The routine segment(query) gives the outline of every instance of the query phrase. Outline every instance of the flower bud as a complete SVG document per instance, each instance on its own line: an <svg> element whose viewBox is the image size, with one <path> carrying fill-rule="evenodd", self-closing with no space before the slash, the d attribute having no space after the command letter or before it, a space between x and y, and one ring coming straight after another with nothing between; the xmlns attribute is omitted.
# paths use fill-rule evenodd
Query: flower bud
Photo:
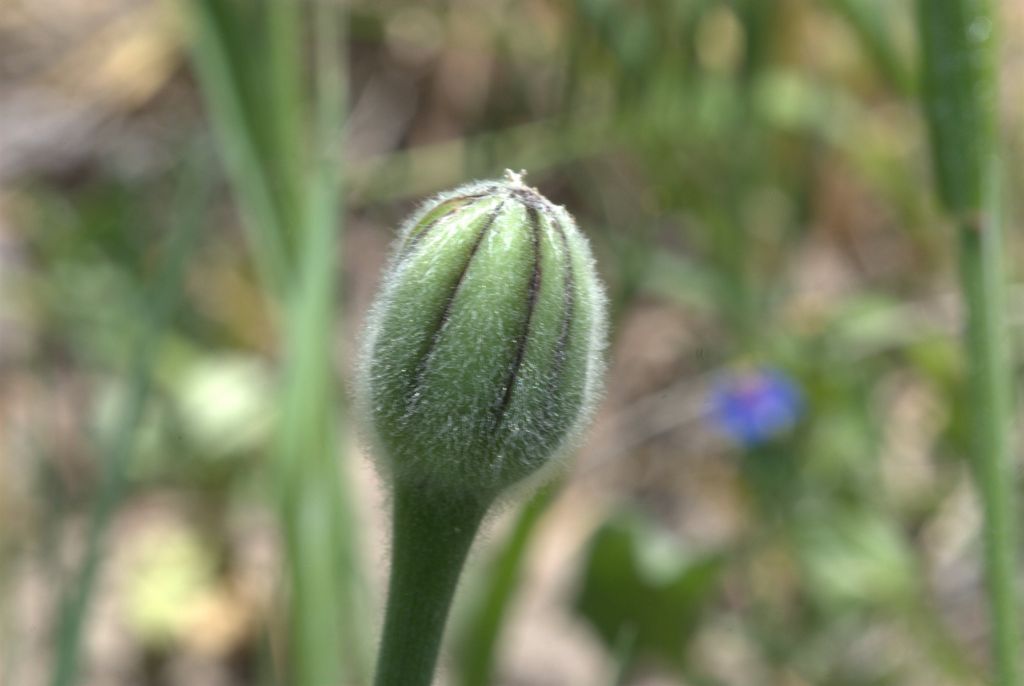
<svg viewBox="0 0 1024 686"><path fill-rule="evenodd" d="M472 183L430 200L405 223L369 319L360 372L361 400L384 465L393 478L440 491L470 494L484 501L547 464L563 452L587 423L599 391L605 330L605 300L587 241L564 208L555 206L510 171L504 180Z"/></svg>

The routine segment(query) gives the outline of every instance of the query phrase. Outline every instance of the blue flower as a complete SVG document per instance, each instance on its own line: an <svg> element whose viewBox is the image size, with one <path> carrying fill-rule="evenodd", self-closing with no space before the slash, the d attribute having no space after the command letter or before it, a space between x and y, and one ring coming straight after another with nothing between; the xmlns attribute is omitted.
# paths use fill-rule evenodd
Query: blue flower
<svg viewBox="0 0 1024 686"><path fill-rule="evenodd" d="M779 370L767 368L758 368L726 375L715 384L710 397L710 415L721 431L732 440L748 448L757 446L790 429L801 416L803 408L803 396L801 390L792 379Z"/></svg>

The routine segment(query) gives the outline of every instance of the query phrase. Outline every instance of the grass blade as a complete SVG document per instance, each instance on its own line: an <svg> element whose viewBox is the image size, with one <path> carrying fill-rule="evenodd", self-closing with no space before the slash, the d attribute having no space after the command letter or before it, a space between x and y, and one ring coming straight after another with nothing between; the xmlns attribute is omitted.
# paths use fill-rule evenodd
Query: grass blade
<svg viewBox="0 0 1024 686"><path fill-rule="evenodd" d="M249 228L250 242L259 275L265 287L278 296L285 294L289 284L289 264L284 231L286 219L274 196L273 183L262 161L259 132L252 115L247 111L244 78L231 50L232 14L222 0L194 0L190 3L192 36L191 51L200 84L234 190L238 194L245 225Z"/></svg>
<svg viewBox="0 0 1024 686"><path fill-rule="evenodd" d="M102 447L100 455L104 456L98 494L93 503L84 555L76 576L62 600L57 630L57 645L52 682L56 686L69 686L77 681L80 649L92 593L100 567L102 550L111 521L123 494L126 468L132 454L136 428L140 422L150 393L152 360L160 339L179 301L184 264L196 246L202 224L201 218L210 186L207 175L190 169L186 174L172 208L183 208L179 222L174 229L166 260L150 295L145 300L149 305L141 316L149 317L136 343L130 368L129 386L108 444Z"/></svg>
<svg viewBox="0 0 1024 686"><path fill-rule="evenodd" d="M486 686L493 683L496 651L508 611L517 587L524 560L537 525L546 511L558 489L558 483L546 487L529 500L520 513L504 546L488 568L488 582L473 607L471 617L463 628L463 637L459 651L459 661L460 683L464 686Z"/></svg>
<svg viewBox="0 0 1024 686"><path fill-rule="evenodd" d="M337 317L335 276L340 205L340 174L336 143L341 139L344 106L343 71L337 55L341 18L336 5L324 2L313 4L317 76L314 149L319 155L308 169L303 169L302 95L299 53L302 4L272 0L262 3L265 52L252 61L267 66L269 100L247 90L246 67L231 48L241 26L223 0L195 0L196 35L194 57L210 112L251 237L255 258L265 286L282 301L286 321L280 423L273 456L274 480L290 576L291 612L289 623L289 683L336 684L362 673L365 651L356 646L363 633L345 626L344 617L360 616L355 612L357 568L352 521L336 454L340 434L339 405L335 396L331 355ZM298 266L293 275L289 270L286 236L297 227ZM245 110L258 100L268 106L257 113ZM301 208L290 208L302 188Z"/></svg>
<svg viewBox="0 0 1024 686"><path fill-rule="evenodd" d="M343 426L338 421L340 407L335 397L331 353L337 333L336 280L341 193L340 165L337 146L341 138L344 104L344 73L337 54L342 17L330 3L317 3L314 18L317 75L314 149L317 153L306 184L307 195L301 240L303 247L296 292L290 302L281 432L276 455L281 511L291 570L292 611L291 626L292 683L331 684L358 682L367 671L366 627L345 619L366 616L357 605L359 578L353 521L337 456Z"/></svg>
<svg viewBox="0 0 1024 686"><path fill-rule="evenodd" d="M924 62L923 83L924 107L928 117L940 200L957 223L962 290L968 313L966 340L968 364L968 398L971 414L973 464L984 515L984 542L987 589L989 594L996 683L1002 686L1020 685L1020 633L1015 583L1016 545L1014 489L1015 484L1010 437L1013 374L1004 315L1004 281L1002 231L998 193L997 91L995 69L995 18L986 0L918 0L918 18Z"/></svg>

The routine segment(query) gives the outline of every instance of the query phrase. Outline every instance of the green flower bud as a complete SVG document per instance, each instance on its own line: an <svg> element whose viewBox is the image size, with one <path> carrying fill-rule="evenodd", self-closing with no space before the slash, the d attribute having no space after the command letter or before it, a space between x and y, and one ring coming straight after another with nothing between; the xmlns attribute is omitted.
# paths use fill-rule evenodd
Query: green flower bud
<svg viewBox="0 0 1024 686"><path fill-rule="evenodd" d="M509 172L504 180L471 183L426 202L404 225L370 316L361 367L361 399L384 465L394 479L436 490L474 494L483 502L553 461L573 442L589 419L599 391L605 335L605 299L588 243L568 214Z"/></svg>

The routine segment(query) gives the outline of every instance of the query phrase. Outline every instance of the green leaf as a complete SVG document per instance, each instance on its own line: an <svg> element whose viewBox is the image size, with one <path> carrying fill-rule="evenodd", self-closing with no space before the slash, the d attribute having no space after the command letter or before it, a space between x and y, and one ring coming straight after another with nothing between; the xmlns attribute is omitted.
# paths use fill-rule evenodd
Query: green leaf
<svg viewBox="0 0 1024 686"><path fill-rule="evenodd" d="M635 514L616 514L598 530L590 542L581 585L576 601L576 609L592 626L611 651L621 644L622 637L632 634L632 652L635 660L651 658L681 669L685 661L685 648L699 625L703 610L712 597L722 569L722 557L717 553L690 554L671 536Z"/></svg>

